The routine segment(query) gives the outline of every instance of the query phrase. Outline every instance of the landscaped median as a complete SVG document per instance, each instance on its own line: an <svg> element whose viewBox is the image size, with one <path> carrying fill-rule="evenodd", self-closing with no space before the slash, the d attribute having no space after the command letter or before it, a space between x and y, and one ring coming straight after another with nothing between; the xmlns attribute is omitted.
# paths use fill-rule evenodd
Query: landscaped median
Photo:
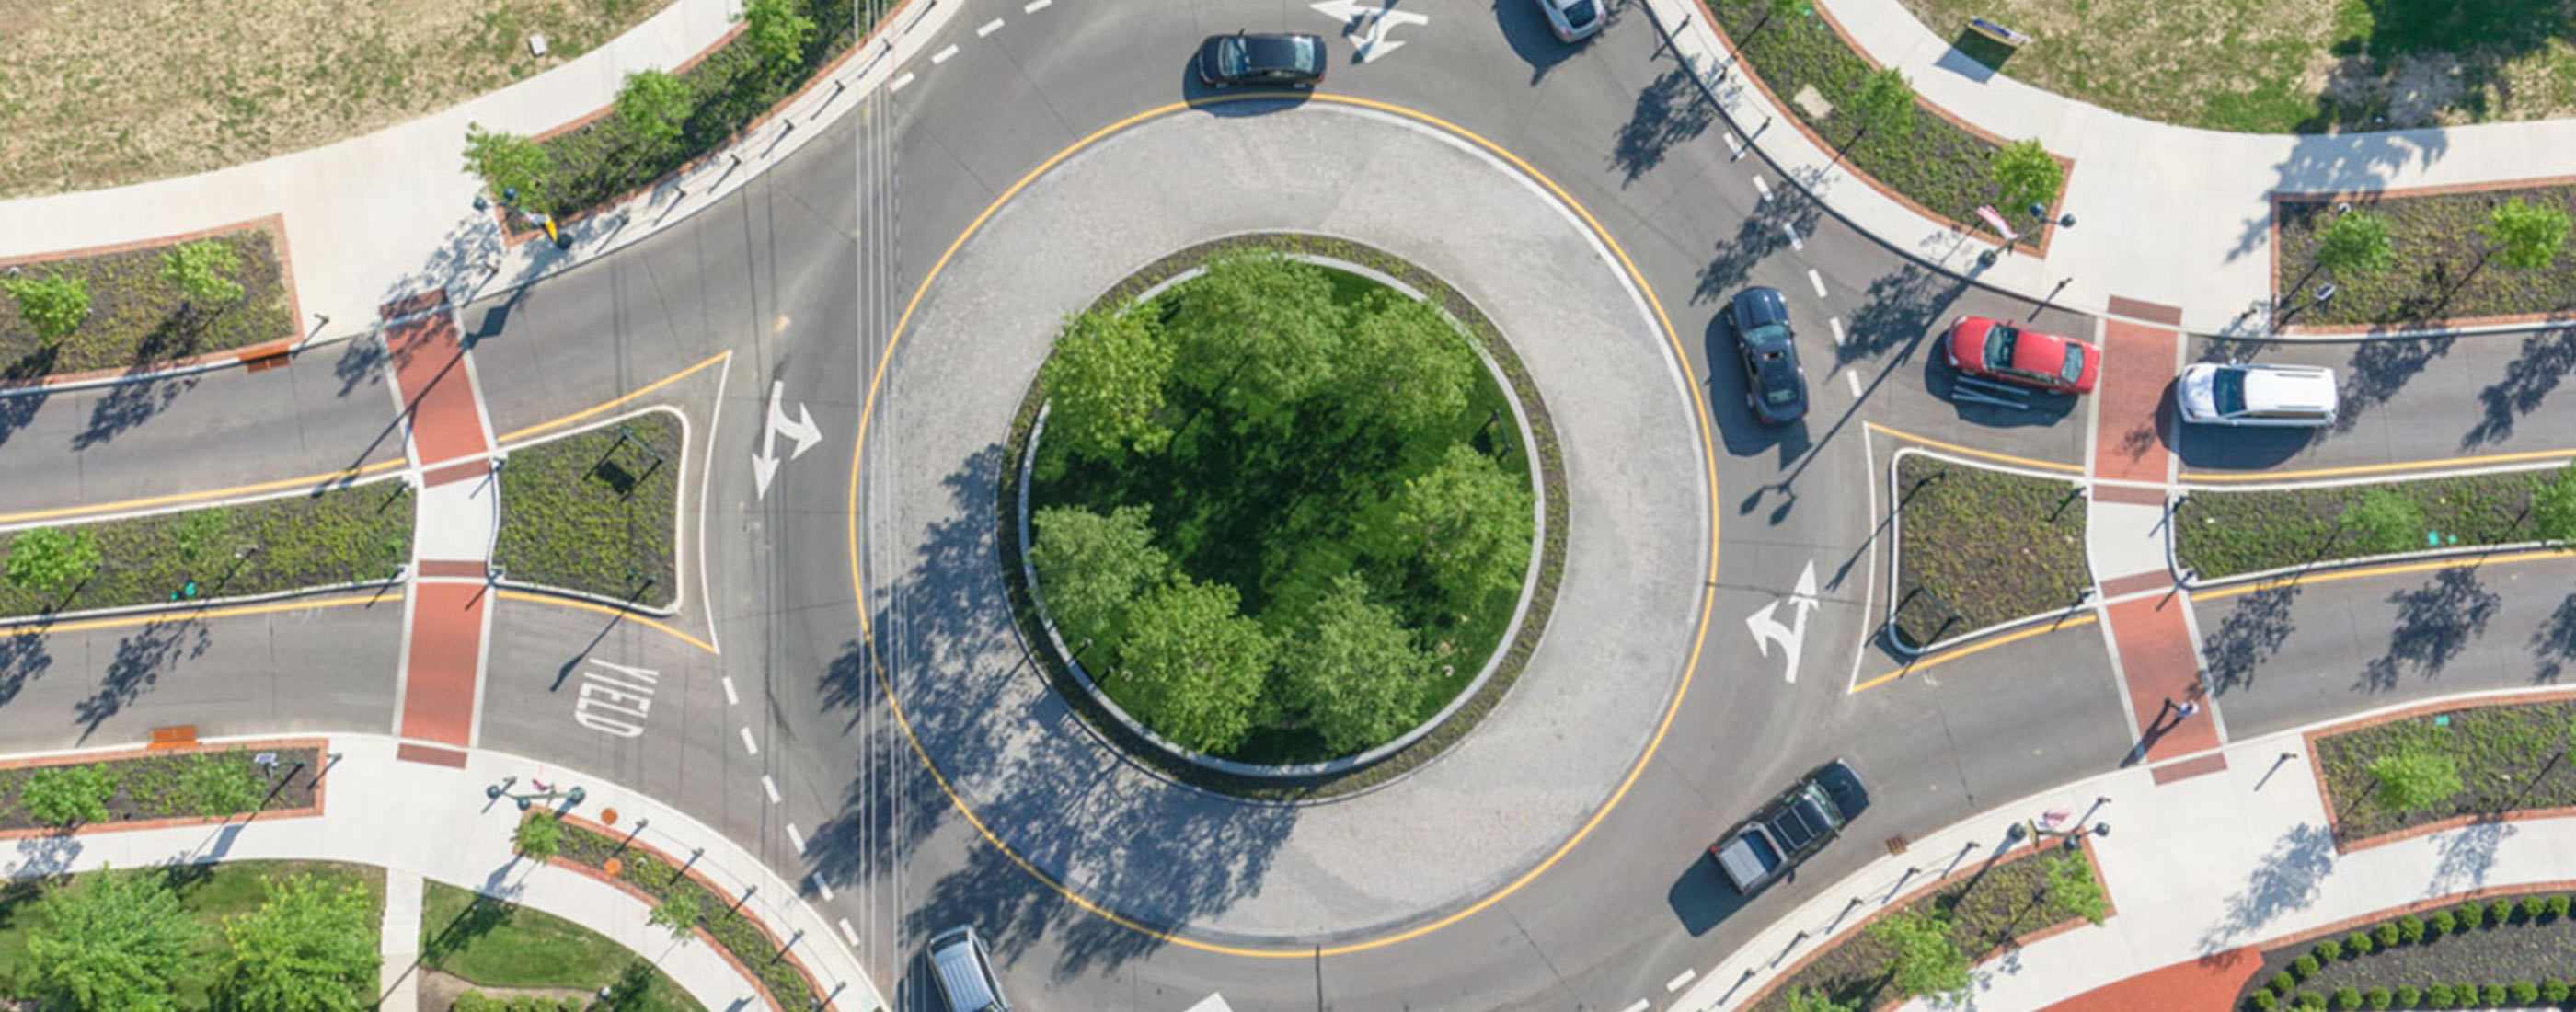
<svg viewBox="0 0 2576 1012"><path fill-rule="evenodd" d="M2085 544L2086 501L2080 481L1991 468L1909 447L1892 462L1897 557L1888 628L1899 649L1918 653L1972 634L2027 619L2064 612L2082 601L2091 587Z"/></svg>
<svg viewBox="0 0 2576 1012"><path fill-rule="evenodd" d="M0 616L24 617L268 595L392 580L409 557L414 518L414 495L406 482L385 480L164 513L18 529L0 535Z"/></svg>
<svg viewBox="0 0 2576 1012"><path fill-rule="evenodd" d="M275 218L209 232L106 249L77 251L9 261L0 282L0 324L0 385L26 385L59 375L146 369L201 355L298 337L293 287L282 254L283 232Z"/></svg>
<svg viewBox="0 0 2576 1012"><path fill-rule="evenodd" d="M157 752L135 751L41 759L0 769L0 837L52 834L91 827L138 828L220 820L255 812L273 817L318 812L322 796L315 780L324 763L319 744L308 741Z"/></svg>
<svg viewBox="0 0 2576 1012"><path fill-rule="evenodd" d="M2450 827L2532 813L2567 814L2576 811L2576 773L2568 753L2576 744L2576 698L2529 702L2503 702L2419 710L2356 726L2313 733L2309 739L2338 845L2347 850L2389 842Z"/></svg>
<svg viewBox="0 0 2576 1012"><path fill-rule="evenodd" d="M542 810L525 815L516 835L517 849L524 855L569 867L616 885L655 907L653 921L678 934L692 932L716 946L735 967L769 994L771 1007L787 1009L819 1006L824 997L787 940L779 938L743 909L750 896L729 897L701 873L691 870L695 857L677 862L655 848L635 841L635 832L617 832L604 826Z"/></svg>
<svg viewBox="0 0 2576 1012"><path fill-rule="evenodd" d="M2332 562L2414 552L2463 551L2568 538L2576 533L2576 467L2492 472L2304 487L2236 489L2193 488L2176 508L2172 527L2176 560L2191 573L2194 585L2252 574L2271 574Z"/></svg>
<svg viewBox="0 0 2576 1012"><path fill-rule="evenodd" d="M2571 897L2564 892L2548 891L2501 894L2485 890L2414 907L2393 917L2342 925L2265 950L2238 1008L2259 1012L2332 1008L2338 1010L2497 1008L2531 1009L2568 1007L2576 964L2576 919L2569 918Z"/></svg>
<svg viewBox="0 0 2576 1012"><path fill-rule="evenodd" d="M2576 209L2576 178L2477 189L2449 188L2333 194L2274 194L2274 280L2275 320L2286 327L2361 330L2374 327L2560 317L2576 311L2576 258L2563 255Z"/></svg>
<svg viewBox="0 0 2576 1012"><path fill-rule="evenodd" d="M510 449L500 472L501 515L493 557L505 581L560 589L652 610L666 610L678 600L677 545L678 500L687 429L679 412L661 407L585 430Z"/></svg>

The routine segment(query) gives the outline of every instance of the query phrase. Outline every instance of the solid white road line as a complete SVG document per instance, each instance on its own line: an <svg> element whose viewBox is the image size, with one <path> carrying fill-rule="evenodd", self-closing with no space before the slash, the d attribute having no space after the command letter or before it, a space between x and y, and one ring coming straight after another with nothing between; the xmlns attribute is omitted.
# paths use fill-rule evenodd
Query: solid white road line
<svg viewBox="0 0 2576 1012"><path fill-rule="evenodd" d="M1794 251L1803 251L1803 241L1793 226L1784 223L1781 228L1787 236L1792 246Z"/></svg>
<svg viewBox="0 0 2576 1012"><path fill-rule="evenodd" d="M825 901L830 903L834 898L834 894L828 883L824 881L817 872L808 877L812 883Z"/></svg>
<svg viewBox="0 0 2576 1012"><path fill-rule="evenodd" d="M1023 6L1024 13L1034 13L1051 6L1054 0L1032 0Z"/></svg>
<svg viewBox="0 0 2576 1012"><path fill-rule="evenodd" d="M1682 973L1667 982L1666 987L1668 992L1678 991L1697 977L1695 969L1685 969Z"/></svg>
<svg viewBox="0 0 2576 1012"><path fill-rule="evenodd" d="M1839 317L1829 319L1835 345L1842 346L1846 341L1845 325Z"/></svg>
<svg viewBox="0 0 2576 1012"><path fill-rule="evenodd" d="M931 55L931 62L935 65L941 64L956 55L959 50L958 45L952 44Z"/></svg>
<svg viewBox="0 0 2576 1012"><path fill-rule="evenodd" d="M1766 200L1771 196L1771 192L1766 182L1761 175L1757 174L1752 177L1752 182L1759 193L1761 199Z"/></svg>
<svg viewBox="0 0 2576 1012"><path fill-rule="evenodd" d="M893 79L889 87L889 91L899 91L913 82L917 76L913 73L907 72Z"/></svg>
<svg viewBox="0 0 2576 1012"><path fill-rule="evenodd" d="M988 36L1004 26L1004 19L996 18L979 27L976 33L979 38Z"/></svg>
<svg viewBox="0 0 2576 1012"><path fill-rule="evenodd" d="M1857 399L1861 394L1861 384L1856 370L1847 370L1845 374L1848 386L1853 396Z"/></svg>
<svg viewBox="0 0 2576 1012"><path fill-rule="evenodd" d="M781 796L772 779L769 775L763 774L760 779L765 793L770 803L774 805L781 803Z"/></svg>
<svg viewBox="0 0 2576 1012"><path fill-rule="evenodd" d="M847 944L854 949L859 947L859 937L846 918L839 918L836 923Z"/></svg>
<svg viewBox="0 0 2576 1012"><path fill-rule="evenodd" d="M748 753L753 756L757 756L759 751L751 731L746 725L740 728L740 735Z"/></svg>
<svg viewBox="0 0 2576 1012"><path fill-rule="evenodd" d="M721 683L728 706L738 705L739 701L733 680L728 676L722 676Z"/></svg>
<svg viewBox="0 0 2576 1012"><path fill-rule="evenodd" d="M792 823L787 823L785 828L796 853L802 855L806 849L805 840L797 826Z"/></svg>
<svg viewBox="0 0 2576 1012"><path fill-rule="evenodd" d="M1816 293L1819 298L1824 298L1828 294L1819 272L1815 268L1810 268L1808 276Z"/></svg>

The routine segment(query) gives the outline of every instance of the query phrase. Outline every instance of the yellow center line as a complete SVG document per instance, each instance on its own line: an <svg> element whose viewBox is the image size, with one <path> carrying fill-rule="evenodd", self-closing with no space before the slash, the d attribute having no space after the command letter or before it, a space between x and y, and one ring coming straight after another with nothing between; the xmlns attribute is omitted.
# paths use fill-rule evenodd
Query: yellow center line
<svg viewBox="0 0 2576 1012"><path fill-rule="evenodd" d="M2099 620L2098 616L2090 612L1942 652L1916 660L1896 670L1863 683L1850 691L1855 694L1919 671L1935 667L1990 649L2048 633L2090 625Z"/></svg>
<svg viewBox="0 0 2576 1012"><path fill-rule="evenodd" d="M568 425L611 410L641 398L724 360L731 352L727 351L718 353L652 383L626 394L586 409L504 434L496 438L495 444L507 444L552 429Z"/></svg>
<svg viewBox="0 0 2576 1012"><path fill-rule="evenodd" d="M857 525L859 480L874 405L895 351L917 309L953 257L1007 201L1060 163L1101 139L1142 122L1185 108L1281 97L1273 94L1248 94L1165 104L1114 122L1062 149L1012 184L974 218L937 259L901 313L872 374L862 406L847 491L850 507L847 531L851 577L864 642L870 644L870 664L915 755L943 793L983 839L1024 872L1076 906L1117 925L1171 944L1214 953L1255 958L1298 959L1363 952L1430 934L1489 908L1534 881L1588 837L1633 788L1669 731L1693 680L1713 605L1713 593L1705 589L1687 664L1647 746L1607 801L1564 843L1524 874L1462 910L1403 932L1336 946L1277 949L1230 946L1193 939L1136 922L1084 896L1023 857L996 834L956 791L921 743L875 652L868 594L861 571ZM1306 100L1379 110L1429 125L1471 141L1537 181L1584 220L1647 299L1671 349L1686 363L1688 358L1662 304L1619 244L1593 216L1552 180L1495 143L1445 120L1392 104L1343 96L1318 94ZM1713 587L1717 569L1719 509L1714 460L1715 438L1701 389L1691 384L1702 438L1704 476L1710 495L1710 547L1704 588Z"/></svg>
<svg viewBox="0 0 2576 1012"><path fill-rule="evenodd" d="M2576 554L2567 549L2539 549L2482 557L2466 556L2290 576L2206 590L2189 592L2193 601L2216 600L2259 591L2298 585L2318 584L2370 577L2396 575L2435 570L2513 564L2554 559L2576 558Z"/></svg>
<svg viewBox="0 0 2576 1012"><path fill-rule="evenodd" d="M630 610L612 607L581 599L511 590L500 590L497 596L502 599L566 607L615 617L625 621L631 621L663 633L692 645L712 655L718 653L712 645L689 634L646 615Z"/></svg>
<svg viewBox="0 0 2576 1012"><path fill-rule="evenodd" d="M2267 482L2393 472L2446 471L2512 463L2576 458L2576 449L2554 449L2462 457L2436 458L2427 460L2288 471L2242 472L2184 472L2176 479L2183 483Z"/></svg>
<svg viewBox="0 0 2576 1012"><path fill-rule="evenodd" d="M1928 438L1873 422L1864 421L1866 429L1904 440L1922 444L1950 452L2005 462L2035 468L2081 474L2084 468L2080 465L2052 462L1982 450Z"/></svg>
<svg viewBox="0 0 2576 1012"><path fill-rule="evenodd" d="M389 595L385 592L333 596L197 609L180 608L149 613L47 623L35 622L0 628L0 638L132 627L163 622L251 616L293 611L318 610L370 604ZM391 589L390 597L400 599L402 591Z"/></svg>
<svg viewBox="0 0 2576 1012"><path fill-rule="evenodd" d="M152 496L105 503L52 508L0 515L0 524L130 512L159 506L208 500L236 498L301 486L321 486L405 466L406 460L397 458L335 471L223 488Z"/></svg>

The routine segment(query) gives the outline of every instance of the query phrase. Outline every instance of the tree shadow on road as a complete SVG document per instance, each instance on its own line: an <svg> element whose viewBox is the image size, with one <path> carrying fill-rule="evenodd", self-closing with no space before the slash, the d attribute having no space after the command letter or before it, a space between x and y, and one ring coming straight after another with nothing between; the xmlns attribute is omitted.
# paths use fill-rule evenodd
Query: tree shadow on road
<svg viewBox="0 0 2576 1012"><path fill-rule="evenodd" d="M1836 347L1835 364L1839 365L1895 351L1899 363L1912 355L1938 329L1956 301L1968 291L1970 280L1908 262L1896 271L1873 280L1864 292L1864 305L1849 318L1845 342Z"/></svg>
<svg viewBox="0 0 2576 1012"><path fill-rule="evenodd" d="M2532 413L2570 371L2576 369L2576 328L2562 328L2526 337L2519 357L2508 365L2504 378L2479 393L2484 417L2463 436L2459 447L2466 451L2510 438L2519 419Z"/></svg>
<svg viewBox="0 0 2576 1012"><path fill-rule="evenodd" d="M2342 399L2340 415L2334 427L2336 432L2348 432L2370 409L2391 399L2409 382L2435 360L2446 355L2456 341L2455 336L2414 339L2376 339L2359 342L2342 382Z"/></svg>
<svg viewBox="0 0 2576 1012"><path fill-rule="evenodd" d="M2355 691L2386 692L2397 688L2403 668L2412 668L2421 678L2432 678L2463 651L2501 607L2502 597L2480 585L2473 567L2461 567L2442 571L2423 587L2391 594L2387 600L2399 606L2398 624L2392 633L2387 652L2367 665L2355 684Z"/></svg>
<svg viewBox="0 0 2576 1012"><path fill-rule="evenodd" d="M2212 695L2220 696L2237 689L2251 689L2255 681L2255 669L2274 656L2295 627L2290 608L2302 589L2296 583L2254 591L2243 595L2220 626L2206 637L2203 646Z"/></svg>
<svg viewBox="0 0 2576 1012"><path fill-rule="evenodd" d="M74 436L71 443L73 450L86 450L106 443L138 426L169 407L181 395L198 384L198 376L183 376L174 378L123 382L111 387L95 404L85 428Z"/></svg>
<svg viewBox="0 0 2576 1012"><path fill-rule="evenodd" d="M1660 165L1671 150L1700 136L1716 119L1716 107L1706 100L1690 69L1677 66L1665 71L1638 93L1631 118L1616 130L1609 165L1621 174L1623 186L1632 184Z"/></svg>
<svg viewBox="0 0 2576 1012"><path fill-rule="evenodd" d="M84 725L80 739L85 742L99 727L156 685L160 676L182 660L200 658L211 645L211 636L203 623L194 616L154 621L136 633L122 638L96 693L74 705L76 719Z"/></svg>
<svg viewBox="0 0 2576 1012"><path fill-rule="evenodd" d="M1713 258L1700 268L1691 301L1695 305L1721 303L1748 281L1753 267L1773 254L1790 247L1790 229L1802 236L1813 233L1821 218L1821 205L1799 193L1783 190L1758 203L1750 214L1741 219L1734 235L1715 244Z"/></svg>
<svg viewBox="0 0 2576 1012"><path fill-rule="evenodd" d="M2541 659L2532 680L2540 684L2557 682L2568 662L2576 661L2576 594L2562 600L2549 619L2531 636L2530 649Z"/></svg>

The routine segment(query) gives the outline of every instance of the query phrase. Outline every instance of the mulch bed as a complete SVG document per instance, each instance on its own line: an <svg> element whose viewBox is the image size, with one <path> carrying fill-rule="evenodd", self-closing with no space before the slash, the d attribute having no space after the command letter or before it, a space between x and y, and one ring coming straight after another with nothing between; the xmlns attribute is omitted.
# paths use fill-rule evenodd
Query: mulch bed
<svg viewBox="0 0 2576 1012"><path fill-rule="evenodd" d="M2313 488L2233 491L2193 490L2175 511L2176 549L2181 562L2205 579L2376 553L2358 547L2338 523L2345 510L2368 490L2386 490L2412 502L2422 510L2429 530L2443 534L2447 545L2478 546L2536 540L2527 516L2533 494L2553 471L2470 475Z"/></svg>
<svg viewBox="0 0 2576 1012"><path fill-rule="evenodd" d="M145 755L85 763L61 763L0 769L0 832L58 829L34 820L19 796L25 784L42 769L87 766L103 769L115 778L116 788L106 801L107 823L176 818L220 818L252 811L288 811L311 808L315 802L315 780L323 761L319 747L227 749ZM223 803L226 790L205 788L216 783L249 793L231 796L248 804ZM263 753L276 756L275 777L252 761Z"/></svg>
<svg viewBox="0 0 2576 1012"><path fill-rule="evenodd" d="M2347 844L2461 817L2497 817L2512 812L2576 807L2576 770L2567 753L2576 736L2576 700L2468 707L2443 713L2412 716L2316 738L2313 742L2339 841ZM2381 805L2374 795L2375 781L2366 768L2374 759L2418 750L2453 759L2464 788L2455 796L2416 812L2399 812Z"/></svg>
<svg viewBox="0 0 2576 1012"><path fill-rule="evenodd" d="M2273 987L2278 973L2290 972L2300 956L2316 957L2316 944L2332 938L2346 950L2333 961L2317 959L2315 976L2297 984L2279 1004L2290 1008L2301 991L2331 998L2340 987L2364 990L2412 985L2420 990L2440 982L2456 989L2527 981L2537 984L2549 979L2576 976L2576 918L2544 915L2534 920L2519 913L2518 905L2512 919L2500 924L2489 918L2477 929L2460 928L2438 938L2427 932L2421 941L2380 948L2375 939L2370 953L2355 956L2346 942L2354 933L2374 929L2384 921L2262 952L2262 966L2247 980L2235 1008L2247 1008L2254 991ZM2490 1007L2482 1000L2438 1006L2427 1003L2409 1006L2392 1002L2390 1007ZM2514 1007L2550 1007L2551 1002L2509 1002ZM2452 906L2423 912L2418 919L2428 919ZM2493 898L2468 902L2491 907Z"/></svg>
<svg viewBox="0 0 2576 1012"><path fill-rule="evenodd" d="M1899 551L1893 632L1914 648L2004 622L2069 608L2091 587L2085 544L2086 501L2074 483L1986 469L1912 452L1897 462Z"/></svg>
<svg viewBox="0 0 2576 1012"><path fill-rule="evenodd" d="M563 588L653 607L668 607L678 596L676 527L681 460L685 452L682 424L669 412L654 411L597 429L510 451L500 472L502 517L495 547L494 559L509 580Z"/></svg>
<svg viewBox="0 0 2576 1012"><path fill-rule="evenodd" d="M181 291L161 276L163 254L178 243L165 243L85 256L19 264L22 277L41 277L52 273L86 280L92 314L63 340L47 347L19 314L15 300L0 296L0 384L23 384L49 375L148 367L195 355L229 350L298 335L285 273L269 230L249 228L208 237L235 249L241 269L230 278L244 288L241 301L209 312L191 312Z"/></svg>
<svg viewBox="0 0 2576 1012"><path fill-rule="evenodd" d="M2337 217L2334 198L2277 200L2277 259L2274 274L2275 301L2297 309L2281 315L2286 323L2313 326L2422 324L2530 314L2576 314L2576 255L2563 250L2550 267L2524 271L2486 260L2487 244L2482 232L2492 208L2516 198L2576 214L2576 182L2554 185L2421 195L2355 194L2351 199L2354 210L2371 209L2388 220L2393 255L2390 268L2376 275L2342 275L2313 268L2319 233ZM2311 301L2317 286L2331 280L2339 292L2322 306Z"/></svg>

